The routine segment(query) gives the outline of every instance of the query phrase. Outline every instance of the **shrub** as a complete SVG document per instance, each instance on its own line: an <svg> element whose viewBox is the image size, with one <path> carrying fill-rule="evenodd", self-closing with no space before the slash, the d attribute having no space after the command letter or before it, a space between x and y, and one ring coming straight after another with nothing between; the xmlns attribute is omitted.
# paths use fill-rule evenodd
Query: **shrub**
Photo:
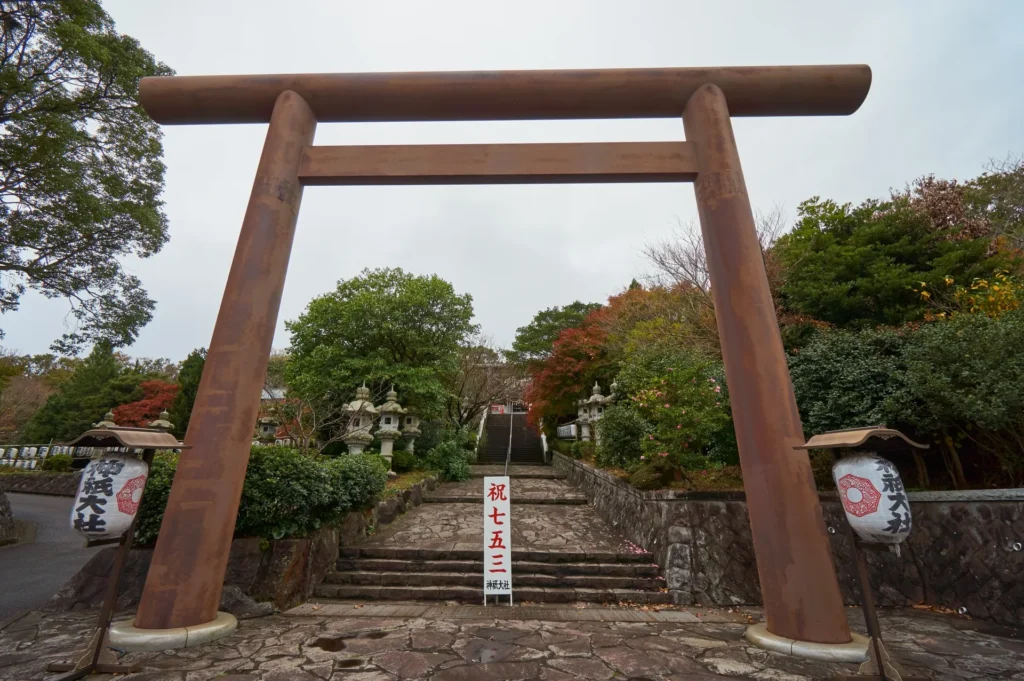
<svg viewBox="0 0 1024 681"><path fill-rule="evenodd" d="M432 470L437 470L442 481L462 481L468 479L471 473L469 465L472 453L467 451L458 439L450 439L440 443L427 454L427 465Z"/></svg>
<svg viewBox="0 0 1024 681"><path fill-rule="evenodd" d="M325 518L324 522L336 520L349 511L359 511L367 509L376 502L385 488L388 479L386 460L378 455L352 455L328 460L318 459L325 464L332 476L331 484L341 490L345 505L334 517Z"/></svg>
<svg viewBox="0 0 1024 681"><path fill-rule="evenodd" d="M642 441L642 461L664 459L676 469L704 469L713 461L713 444L725 449L729 443L727 431L732 429L731 416L719 366L692 353L682 351L668 352L656 349L633 353L620 375L620 384L627 386L628 404L653 427Z"/></svg>
<svg viewBox="0 0 1024 681"><path fill-rule="evenodd" d="M595 455L595 445L593 441L584 441L580 440L573 443L570 448L569 454L572 458L580 460L593 460Z"/></svg>
<svg viewBox="0 0 1024 681"><path fill-rule="evenodd" d="M629 477L629 482L633 487L643 490L651 490L666 487L671 481L677 468L666 458L659 457L649 460L645 460L635 467Z"/></svg>
<svg viewBox="0 0 1024 681"><path fill-rule="evenodd" d="M138 546L149 546L155 543L160 527L176 469L179 455L172 453L160 452L155 455L150 470L136 524L134 543Z"/></svg>
<svg viewBox="0 0 1024 681"><path fill-rule="evenodd" d="M572 457L572 447L576 443L565 440L554 438L550 438L548 442L550 449L563 455Z"/></svg>
<svg viewBox="0 0 1024 681"><path fill-rule="evenodd" d="M290 448L257 446L252 448L235 527L235 536L256 536L277 539L288 536L303 536L324 525L336 522L348 511L365 509L378 498L386 485L387 475L383 459L370 455L353 455L333 459L315 456ZM178 461L178 455L161 453L154 458L140 511L136 534L136 544L143 546L154 544L157 536Z"/></svg>
<svg viewBox="0 0 1024 681"><path fill-rule="evenodd" d="M68 472L72 471L72 466L73 460L72 456L64 454L58 454L42 459L40 466L41 470L53 472Z"/></svg>
<svg viewBox="0 0 1024 681"><path fill-rule="evenodd" d="M602 417L596 424L600 434L600 443L596 448L596 462L599 466L630 469L639 463L642 453L642 440L653 431L653 426L628 405L612 405L606 409Z"/></svg>
<svg viewBox="0 0 1024 681"><path fill-rule="evenodd" d="M403 473L415 470L420 462L414 454L405 450L397 450L393 452L392 465L392 469L397 473Z"/></svg>
<svg viewBox="0 0 1024 681"><path fill-rule="evenodd" d="M789 367L804 428L808 436L832 430L883 424L898 428L912 419L913 402L906 386L903 356L908 334L887 329L856 331L823 331L816 333L802 349L788 357Z"/></svg>

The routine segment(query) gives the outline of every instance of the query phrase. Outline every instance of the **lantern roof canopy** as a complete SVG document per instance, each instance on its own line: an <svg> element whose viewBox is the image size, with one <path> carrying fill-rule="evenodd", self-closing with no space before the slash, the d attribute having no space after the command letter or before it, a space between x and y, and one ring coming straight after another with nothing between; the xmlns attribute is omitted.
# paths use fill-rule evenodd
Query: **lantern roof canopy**
<svg viewBox="0 0 1024 681"><path fill-rule="evenodd" d="M356 399L344 406L345 412L357 413L362 412L373 415L379 412L370 400L370 391L364 384L356 390Z"/></svg>
<svg viewBox="0 0 1024 681"><path fill-rule="evenodd" d="M603 396L599 385L596 381L592 389L592 394L589 399L581 401L581 404L588 405L602 405L611 401L611 396Z"/></svg>
<svg viewBox="0 0 1024 681"><path fill-rule="evenodd" d="M861 447L868 439L877 438L883 440L890 440L897 438L914 448L923 449L929 449L928 445L917 443L911 440L898 430L887 428L883 425L831 431L813 436L803 445L799 445L794 449L820 449ZM887 443L887 448L891 448L891 444Z"/></svg>
<svg viewBox="0 0 1024 681"><path fill-rule="evenodd" d="M182 444L170 433L147 428L116 427L112 428L102 427L89 430L72 441L61 444L69 446L104 447L124 447L138 449L155 449L159 450L180 449L190 449L189 445Z"/></svg>
<svg viewBox="0 0 1024 681"><path fill-rule="evenodd" d="M404 414L407 410L402 408L397 401L398 395L396 391L392 388L387 394L386 397L387 401L377 409L379 413L389 413Z"/></svg>

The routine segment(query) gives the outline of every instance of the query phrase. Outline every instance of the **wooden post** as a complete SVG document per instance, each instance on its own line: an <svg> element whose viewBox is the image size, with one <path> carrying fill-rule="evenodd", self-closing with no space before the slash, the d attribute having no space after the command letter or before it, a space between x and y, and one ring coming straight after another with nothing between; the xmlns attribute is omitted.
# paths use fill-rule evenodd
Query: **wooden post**
<svg viewBox="0 0 1024 681"><path fill-rule="evenodd" d="M145 629L168 629L208 623L216 618L237 513L292 244L302 190L297 174L303 148L312 144L317 120L305 101L293 91L284 91L276 98L265 142L184 443L193 447L182 452L134 626Z"/></svg>
<svg viewBox="0 0 1024 681"><path fill-rule="evenodd" d="M793 450L804 438L762 256L724 94L716 85L703 85L691 96L682 115L687 141L695 145L698 167L695 189L731 403L768 630L771 634L802 641L822 643L845 643L851 640L809 460L805 452Z"/></svg>

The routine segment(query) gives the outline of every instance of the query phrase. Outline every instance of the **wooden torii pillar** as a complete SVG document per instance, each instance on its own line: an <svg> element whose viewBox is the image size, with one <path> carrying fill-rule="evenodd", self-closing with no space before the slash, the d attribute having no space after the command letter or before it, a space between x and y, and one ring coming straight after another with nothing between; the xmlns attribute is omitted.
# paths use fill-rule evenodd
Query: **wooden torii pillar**
<svg viewBox="0 0 1024 681"><path fill-rule="evenodd" d="M144 629L172 629L211 622L217 610L260 398L304 185L633 182L693 181L706 250L768 628L770 633L798 641L837 644L851 641L808 457L794 449L804 438L731 125L731 116L849 115L859 108L870 88L871 69L861 65L563 71L266 75L144 78L140 84L140 100L151 117L160 124L270 123L185 441L190 447L181 456L134 626ZM682 116L686 140L657 143L312 147L316 122L637 118Z"/></svg>

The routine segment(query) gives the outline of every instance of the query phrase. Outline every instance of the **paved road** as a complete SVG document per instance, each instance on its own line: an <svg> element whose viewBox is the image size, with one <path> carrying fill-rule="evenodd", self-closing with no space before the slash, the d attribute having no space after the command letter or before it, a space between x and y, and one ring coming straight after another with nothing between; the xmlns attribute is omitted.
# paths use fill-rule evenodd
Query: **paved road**
<svg viewBox="0 0 1024 681"><path fill-rule="evenodd" d="M0 619L16 612L40 607L101 548L85 549L82 537L69 527L68 520L73 499L68 497L7 493L15 518L36 524L37 531L34 543L0 547Z"/></svg>

